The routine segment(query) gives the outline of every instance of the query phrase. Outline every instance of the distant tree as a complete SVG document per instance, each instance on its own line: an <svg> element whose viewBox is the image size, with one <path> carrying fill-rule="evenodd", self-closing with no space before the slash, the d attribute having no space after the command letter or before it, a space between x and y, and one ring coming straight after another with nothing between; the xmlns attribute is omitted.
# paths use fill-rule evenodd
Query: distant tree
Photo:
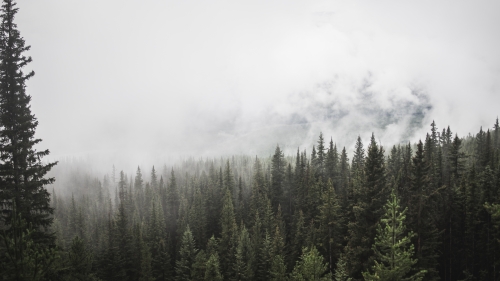
<svg viewBox="0 0 500 281"><path fill-rule="evenodd" d="M353 174L357 173L361 173L364 168L365 158L365 150L364 150L362 141L360 136L358 136L355 146L355 148L354 155L352 160L351 171Z"/></svg>
<svg viewBox="0 0 500 281"><path fill-rule="evenodd" d="M30 107L31 96L26 94L26 81L34 76L34 72L24 73L23 68L32 61L31 57L26 57L25 54L30 48L21 36L14 21L18 9L14 0L4 0L1 9L0 22L0 213L7 229L13 222L13 208L26 222L26 226L32 226L31 237L35 243L44 242L50 244L54 244L54 235L47 231L52 223L53 209L50 205L50 196L45 186L54 182L54 178L45 178L46 175L56 163L43 163L41 159L49 154L49 150L37 151L34 146L42 141L34 137L38 122Z"/></svg>
<svg viewBox="0 0 500 281"><path fill-rule="evenodd" d="M277 146L274 154L271 161L271 181L270 196L273 209L277 209L278 205L284 203L283 192L284 192L283 187L284 182L285 178L285 171L286 163L284 159L284 155L279 146Z"/></svg>
<svg viewBox="0 0 500 281"><path fill-rule="evenodd" d="M316 175L324 182L326 182L325 166L326 158L326 151L325 144L323 136L324 135L320 132L317 149L317 160L314 168L316 172Z"/></svg>
<svg viewBox="0 0 500 281"><path fill-rule="evenodd" d="M332 138L329 144L329 148L326 154L325 165L325 174L327 178L328 178L332 181L333 185L336 189L336 190L340 195L340 185L339 181L338 176L339 157L336 145L334 145L333 140Z"/></svg>
<svg viewBox="0 0 500 281"><path fill-rule="evenodd" d="M232 271L234 259L234 253L236 245L237 229L234 212L231 193L227 189L225 193L223 207L221 217L221 228L222 230L220 243L220 247L222 255L222 261L221 268L223 274L228 280L232 274ZM217 262L219 262L219 258L217 258ZM210 259L210 255L208 258Z"/></svg>

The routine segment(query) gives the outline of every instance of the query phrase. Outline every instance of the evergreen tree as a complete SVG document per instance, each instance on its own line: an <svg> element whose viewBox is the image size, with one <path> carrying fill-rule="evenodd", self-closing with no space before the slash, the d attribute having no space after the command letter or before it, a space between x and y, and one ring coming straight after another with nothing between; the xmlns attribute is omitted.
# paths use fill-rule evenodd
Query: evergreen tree
<svg viewBox="0 0 500 281"><path fill-rule="evenodd" d="M222 258L222 262L221 267L223 275L228 279L231 277L232 273L233 264L237 230L233 206L232 197L229 190L226 190L224 198L224 203L221 216L221 227L222 231L221 235L220 252L223 253ZM217 263L219 260L217 257ZM211 258L209 255L209 259Z"/></svg>
<svg viewBox="0 0 500 281"><path fill-rule="evenodd" d="M218 255L212 254L208 259L206 264L205 279L207 281L222 281L223 279L222 275L220 271L219 260Z"/></svg>
<svg viewBox="0 0 500 281"><path fill-rule="evenodd" d="M332 279L331 273L328 272L328 265L325 263L323 258L315 247L309 248L304 248L300 259L295 266L291 274L290 280L305 281L326 281Z"/></svg>
<svg viewBox="0 0 500 281"><path fill-rule="evenodd" d="M141 242L141 250L140 248L141 259L140 268L139 281L153 281L156 279L153 277L152 262L152 257L151 253L150 248L143 240L141 234L140 244Z"/></svg>
<svg viewBox="0 0 500 281"><path fill-rule="evenodd" d="M117 279L124 280L130 280L134 273L134 266L132 258L133 249L132 248L132 237L129 225L129 219L126 210L126 202L125 200L126 196L125 189L126 185L124 172L120 171L119 192L119 197L120 201L114 223L115 224L113 241L114 240L116 244L117 259L116 264L117 270L115 273Z"/></svg>
<svg viewBox="0 0 500 281"><path fill-rule="evenodd" d="M198 251L195 246L195 242L189 227L188 225L183 235L180 248L179 256L179 260L176 261L176 281L187 281L191 280L192 269L195 259L196 255Z"/></svg>
<svg viewBox="0 0 500 281"><path fill-rule="evenodd" d="M206 254L204 250L200 250L197 254L195 258L195 260L193 264L193 269L192 280L198 281L202 281L205 280L205 276L206 268L207 258Z"/></svg>
<svg viewBox="0 0 500 281"><path fill-rule="evenodd" d="M375 264L372 268L372 273L366 270L363 274L364 280L385 280L389 281L410 280L421 280L426 271L420 270L414 274L409 274L416 262L412 257L414 253L414 247L409 238L414 234L411 232L406 236L406 228L404 223L406 216L406 209L401 212L399 202L393 190L389 199L384 207L385 213L377 227L377 235L372 248L375 253Z"/></svg>
<svg viewBox="0 0 500 281"><path fill-rule="evenodd" d="M364 168L365 158L365 152L361 138L358 136L355 146L355 148L354 155L352 161L351 170L352 174L361 173Z"/></svg>
<svg viewBox="0 0 500 281"><path fill-rule="evenodd" d="M353 279L348 276L346 261L343 255L340 255L340 256L337 262L336 269L334 277L335 281L350 281Z"/></svg>
<svg viewBox="0 0 500 281"><path fill-rule="evenodd" d="M93 255L91 251L85 246L84 241L80 237L76 236L73 240L68 255L69 277L68 275L69 280L78 280L80 281L95 280L95 277L91 273L92 266L93 260Z"/></svg>
<svg viewBox="0 0 500 281"><path fill-rule="evenodd" d="M327 189L323 192L318 220L320 225L318 230L320 239L320 244L323 254L324 252L329 265L329 269L333 274L333 268L336 262L336 260L342 244L342 233L341 229L343 226L340 213L340 205L336 195L336 193L330 180L328 180Z"/></svg>
<svg viewBox="0 0 500 281"><path fill-rule="evenodd" d="M254 258L254 254L252 251L252 246L249 233L244 225L240 228L241 230L238 239L237 248L236 246L235 255L234 271L235 273L235 280L253 280L254 273L252 270L253 266L252 263Z"/></svg>
<svg viewBox="0 0 500 281"><path fill-rule="evenodd" d="M286 275L286 267L284 259L282 255L276 255L272 258L271 262L270 275L270 280L275 281L284 281L288 280L287 276Z"/></svg>
<svg viewBox="0 0 500 281"><path fill-rule="evenodd" d="M55 249L43 244L35 242L33 238L35 233L32 227L26 223L21 214L17 215L14 207L13 214L13 219L11 220L10 229L0 234L0 270L3 279L19 281L28 280L45 280L46 276L52 269L58 257Z"/></svg>
<svg viewBox="0 0 500 281"><path fill-rule="evenodd" d="M52 234L46 231L52 224L53 209L50 205L50 196L45 186L53 182L55 178L45 178L46 175L56 163L43 163L41 159L49 154L49 150L37 151L34 146L42 141L34 137L38 122L36 118L31 112L30 102L32 97L26 94L26 83L34 74L33 70L26 75L22 69L33 60L24 55L30 48L21 36L14 21L18 9L14 0L4 0L1 8L0 39L0 211L7 227L11 225L16 218L12 217L14 213L21 215L27 226L33 227L31 236L35 244L42 242L53 244L55 239ZM15 213L12 208L16 208Z"/></svg>
<svg viewBox="0 0 500 281"><path fill-rule="evenodd" d="M284 202L283 193L283 186L285 174L285 170L286 164L283 153L278 145L277 147L271 161L271 184L270 197L273 209L275 210L278 206Z"/></svg>
<svg viewBox="0 0 500 281"><path fill-rule="evenodd" d="M419 270L428 270L424 280L435 280L438 278L437 265L437 256L439 233L437 227L436 219L433 213L436 211L433 202L433 198L437 193L431 182L432 176L430 160L426 160L426 152L421 141L419 141L415 155L412 160L413 164L412 180L410 188L408 192L408 213L409 217L408 224L408 229L416 234L412 240L415 246L416 256L418 260L416 267Z"/></svg>
<svg viewBox="0 0 500 281"><path fill-rule="evenodd" d="M334 145L333 140L332 138L329 144L329 148L326 155L325 166L325 173L326 177L330 179L335 187L337 192L339 192L339 183L338 174L339 158L336 145Z"/></svg>
<svg viewBox="0 0 500 281"><path fill-rule="evenodd" d="M326 152L323 134L320 132L317 149L317 161L315 166L314 167L317 176L324 182L326 181L325 167L326 157Z"/></svg>

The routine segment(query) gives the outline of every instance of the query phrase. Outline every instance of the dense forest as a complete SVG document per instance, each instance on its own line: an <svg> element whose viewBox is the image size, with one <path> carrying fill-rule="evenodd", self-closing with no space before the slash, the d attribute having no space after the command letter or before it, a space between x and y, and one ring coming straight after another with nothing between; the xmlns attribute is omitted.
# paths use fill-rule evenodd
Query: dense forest
<svg viewBox="0 0 500 281"><path fill-rule="evenodd" d="M272 157L235 156L215 159L189 159L170 167L164 166L158 172L154 166L143 172L139 166L133 175L112 171L101 179L89 173L78 172L77 165L65 173L70 173L65 197L53 190L52 205L55 209L53 229L56 233L56 244L64 261L73 262L62 267L79 276L94 276L106 280L347 280L461 280L499 280L499 242L500 128L497 120L492 130L480 131L474 136L459 139L448 127L439 132L434 122L422 141L394 146L387 152L372 138L366 147L359 137L351 160L344 148L338 149L333 141L326 142L321 134L311 153L298 150L296 155L285 157L278 145ZM71 257L87 257L75 262Z"/></svg>
<svg viewBox="0 0 500 281"><path fill-rule="evenodd" d="M298 148L296 155L285 155L278 145L271 157L239 155L216 158L203 158L196 155L169 166L138 168L134 171L117 171L114 166L103 176L97 171L88 171L71 162L49 163L41 161L50 151L38 151L33 147L42 141L34 137L38 121L32 113L25 84L34 74L21 71L32 59L23 55L28 49L13 20L17 10L13 0L4 0L1 11L0 44L0 280L256 280L500 280L500 128L498 118L491 129L480 129L477 134L460 137L447 127L441 129L432 121L429 132L416 143L403 143L386 149L379 144L373 134L368 144L357 138L353 154L349 156L345 147L337 147L333 138L326 139L320 131L318 141L310 148ZM65 180L54 188L51 184L61 176Z"/></svg>

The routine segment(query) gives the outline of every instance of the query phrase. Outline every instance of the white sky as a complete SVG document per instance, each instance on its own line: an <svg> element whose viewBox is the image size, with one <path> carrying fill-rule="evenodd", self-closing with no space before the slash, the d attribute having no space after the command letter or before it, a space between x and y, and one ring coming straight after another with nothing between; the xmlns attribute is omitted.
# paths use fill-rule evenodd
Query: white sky
<svg viewBox="0 0 500 281"><path fill-rule="evenodd" d="M440 130L447 125L460 135L477 132L480 126L491 127L500 110L500 1L301 1L289 0L247 1L85 0L23 0L18 3L17 25L31 50L33 61L27 68L37 73L28 84L28 93L33 96L32 109L40 121L36 135L44 140L40 148L49 148L53 156L97 154L120 154L139 162L153 155L240 153L272 152L277 142L295 152L297 144L309 149L321 130L329 140L330 136L341 145L351 146L359 133L366 141L373 130L384 145L422 138L434 118ZM404 133L414 109L424 108L423 128ZM378 125L377 117L388 115L396 117L383 126ZM412 90L420 93L420 98L411 94Z"/></svg>

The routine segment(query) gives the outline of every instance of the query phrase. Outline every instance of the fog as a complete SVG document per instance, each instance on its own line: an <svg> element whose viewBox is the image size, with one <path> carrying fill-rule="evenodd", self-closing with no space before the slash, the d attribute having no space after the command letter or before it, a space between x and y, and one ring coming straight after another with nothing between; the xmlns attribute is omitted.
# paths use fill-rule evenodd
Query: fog
<svg viewBox="0 0 500 281"><path fill-rule="evenodd" d="M18 3L17 25L29 46L33 62L27 67L37 74L29 81L27 91L32 97L32 109L39 121L37 136L44 139L39 148L50 148L52 160L67 157L91 157L106 167L119 162L123 165L158 164L178 156L215 156L235 153L269 155L278 143L287 153L294 153L298 146L309 150L321 132L341 146L352 147L358 134L367 142L372 131L384 146L416 140L424 135L433 119L440 129L448 125L461 136L478 130L481 125L490 129L499 112L500 96L500 1L276 1L165 1L95 0L79 1L57 0L23 0Z"/></svg>

